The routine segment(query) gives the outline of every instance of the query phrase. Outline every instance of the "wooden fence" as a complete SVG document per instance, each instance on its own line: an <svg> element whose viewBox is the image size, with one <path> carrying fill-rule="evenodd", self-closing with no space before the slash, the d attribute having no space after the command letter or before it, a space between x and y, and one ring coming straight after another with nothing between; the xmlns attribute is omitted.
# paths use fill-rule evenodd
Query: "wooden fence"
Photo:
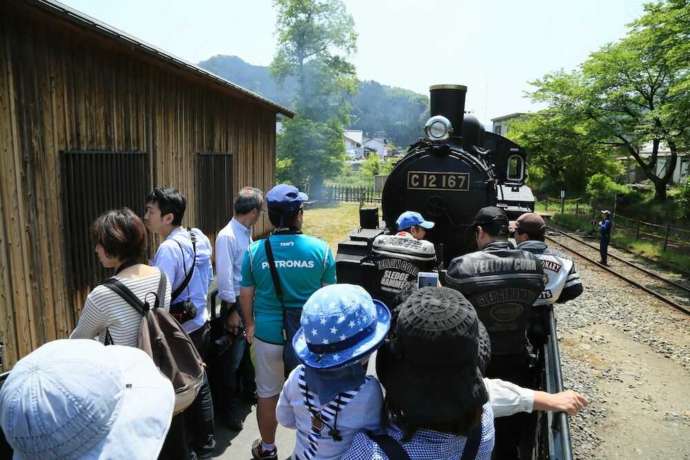
<svg viewBox="0 0 690 460"><path fill-rule="evenodd" d="M670 247L690 255L690 229L673 226L669 223L663 224L647 222L624 216L612 209L613 214L614 227L613 231L624 231L626 236L638 241L643 240L661 243L664 252ZM543 205L544 210L585 217L589 217L593 223L592 229L596 230L594 223L602 219L599 213L600 207L595 207L581 198L570 199L561 201L559 198L547 198L538 201Z"/></svg>
<svg viewBox="0 0 690 460"><path fill-rule="evenodd" d="M663 224L652 223L634 219L618 214L614 216L615 226L626 230L626 234L638 240L646 239L661 242L665 252L670 246L675 250L679 250L686 253L690 253L690 230L672 226L669 223Z"/></svg>
<svg viewBox="0 0 690 460"><path fill-rule="evenodd" d="M351 202L374 203L381 203L381 194L374 191L374 189L370 187L338 186L328 186L323 189L322 196L316 198L322 201L331 202Z"/></svg>

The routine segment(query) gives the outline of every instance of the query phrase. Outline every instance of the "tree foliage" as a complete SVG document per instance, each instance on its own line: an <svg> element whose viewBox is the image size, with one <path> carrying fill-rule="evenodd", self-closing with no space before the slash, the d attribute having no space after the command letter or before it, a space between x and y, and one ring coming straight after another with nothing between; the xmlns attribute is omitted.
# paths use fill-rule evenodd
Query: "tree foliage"
<svg viewBox="0 0 690 460"><path fill-rule="evenodd" d="M672 177L679 149L687 149L690 135L690 94L687 90L689 74L688 54L690 5L687 1L672 0L645 6L645 15L630 25L627 35L616 43L608 44L590 56L579 69L573 72L554 72L532 83L536 89L531 94L534 101L547 103L550 110L575 120L591 122L587 131L603 145L621 149L634 158L649 179L655 184L655 199L666 200L666 188ZM660 148L667 146L670 152L664 172L657 174ZM652 148L649 157L642 156L642 148L650 143Z"/></svg>
<svg viewBox="0 0 690 460"><path fill-rule="evenodd" d="M593 127L591 121L578 119L565 111L554 108L549 108L522 118L512 123L510 129L510 137L526 149L530 156L530 184L538 190L552 195L563 189L570 193L579 194L584 193L588 180L594 173L602 171L609 175L615 175L618 171L618 167L608 151L592 133Z"/></svg>
<svg viewBox="0 0 690 460"><path fill-rule="evenodd" d="M348 112L342 110L348 95L355 91L357 83L354 66L346 59L356 50L356 34L353 21L341 0L273 0L278 13L276 31L278 45L276 54L271 65L272 74L280 81L289 76L297 76L298 90L294 107L301 115L314 120L325 121L336 115L343 122L347 121Z"/></svg>
<svg viewBox="0 0 690 460"><path fill-rule="evenodd" d="M381 175L386 175L391 172L396 162L396 160L392 158L382 159L376 154L370 154L361 165L362 172L365 177L373 178L374 176Z"/></svg>
<svg viewBox="0 0 690 460"><path fill-rule="evenodd" d="M345 157L345 149L342 137L342 128L335 122L326 123L316 122L304 117L298 117L292 120L286 121L284 131L278 138L278 152L289 152L289 155L279 156L277 164L278 178L282 181L290 182L303 189L318 193L318 189L326 178L334 177L340 173Z"/></svg>
<svg viewBox="0 0 690 460"><path fill-rule="evenodd" d="M347 59L356 49L356 36L353 19L347 12L341 0L273 0L278 13L276 31L278 45L276 54L271 65L272 74L280 81L292 76L297 78L298 90L293 105L297 112L295 119L286 121L282 132L278 137L277 149L281 168L279 173L294 183L313 191L320 189L324 179L337 175L341 170L345 157L341 126L349 120L349 108L345 98L356 89L355 68Z"/></svg>

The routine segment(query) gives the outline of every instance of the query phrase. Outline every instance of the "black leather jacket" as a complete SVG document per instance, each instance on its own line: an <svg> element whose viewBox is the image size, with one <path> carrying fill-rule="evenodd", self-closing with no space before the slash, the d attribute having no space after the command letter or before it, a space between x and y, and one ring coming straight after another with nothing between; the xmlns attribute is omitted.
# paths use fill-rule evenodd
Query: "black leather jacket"
<svg viewBox="0 0 690 460"><path fill-rule="evenodd" d="M458 290L474 305L491 338L492 356L504 355L523 354L527 347L526 331L531 307L544 288L544 275L542 262L532 253L515 248L512 244L506 241L496 241L486 246L483 250L457 257L451 261L446 277L446 284L450 287Z"/></svg>

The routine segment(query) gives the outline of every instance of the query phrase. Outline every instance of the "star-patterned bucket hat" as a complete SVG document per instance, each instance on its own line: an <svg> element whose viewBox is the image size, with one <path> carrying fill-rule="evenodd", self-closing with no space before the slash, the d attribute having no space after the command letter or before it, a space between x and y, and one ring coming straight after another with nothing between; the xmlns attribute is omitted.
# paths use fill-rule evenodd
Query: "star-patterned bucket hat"
<svg viewBox="0 0 690 460"><path fill-rule="evenodd" d="M387 306L381 302L373 299L362 287L348 284L337 284L323 287L315 292L304 305L301 317L301 326L293 338L293 346L297 356L307 366L317 369L327 369L345 366L365 357L381 345L390 328L391 315Z"/></svg>

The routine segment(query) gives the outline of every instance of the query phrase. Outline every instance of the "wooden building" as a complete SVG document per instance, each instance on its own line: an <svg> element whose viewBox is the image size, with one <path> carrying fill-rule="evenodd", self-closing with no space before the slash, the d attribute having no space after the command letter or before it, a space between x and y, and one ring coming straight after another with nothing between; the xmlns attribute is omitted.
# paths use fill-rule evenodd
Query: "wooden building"
<svg viewBox="0 0 690 460"><path fill-rule="evenodd" d="M67 336L74 327L87 292L104 274L97 264L88 232L89 224L104 210L128 205L141 216L146 195L154 185L172 185L185 193L188 202L184 225L201 227L211 238L229 220L233 196L244 184L266 189L273 184L275 159L275 127L277 114L293 116L289 110L58 3L46 0L5 0L0 3L0 210L0 332L5 370L12 366L18 359L45 342ZM263 222L257 232L265 231Z"/></svg>

